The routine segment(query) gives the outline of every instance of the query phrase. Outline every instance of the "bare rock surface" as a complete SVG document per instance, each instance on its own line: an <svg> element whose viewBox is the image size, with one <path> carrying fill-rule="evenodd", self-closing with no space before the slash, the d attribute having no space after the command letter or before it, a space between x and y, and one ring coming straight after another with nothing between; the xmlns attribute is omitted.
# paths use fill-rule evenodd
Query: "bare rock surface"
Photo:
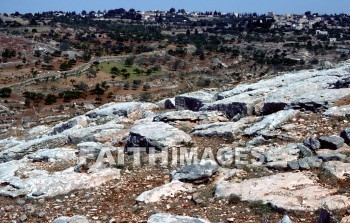
<svg viewBox="0 0 350 223"><path fill-rule="evenodd" d="M207 105L202 109L212 109L229 111L232 116L238 113L250 114L252 107L263 102L262 113L269 114L288 108L316 111L323 111L330 107L334 102L342 98L350 96L348 85L342 85L342 87L334 87L348 76L348 64L345 63L335 68L321 71L315 70L311 70L287 73L281 75L276 77L259 81L255 83L240 84L232 89L218 94L218 101Z"/></svg>
<svg viewBox="0 0 350 223"><path fill-rule="evenodd" d="M53 220L52 223L89 223L89 220L84 216L76 215L71 217L63 216L59 217Z"/></svg>
<svg viewBox="0 0 350 223"><path fill-rule="evenodd" d="M88 117L84 115L80 115L82 116L78 116L71 119L62 123L60 123L54 126L49 134L51 135L55 135L61 133L78 125L82 127L87 127L88 125Z"/></svg>
<svg viewBox="0 0 350 223"><path fill-rule="evenodd" d="M260 89L251 92L247 92L230 97L210 103L206 103L201 109L202 110L212 111L215 110L220 111L224 113L231 118L237 115L251 115L253 114L254 106L260 102L262 102L261 94L266 93L267 88L262 90Z"/></svg>
<svg viewBox="0 0 350 223"><path fill-rule="evenodd" d="M70 148L56 148L52 149L43 149L36 151L36 152L29 155L28 154L28 159L29 159L35 162L39 162L43 161L46 162L51 161L53 162L61 160L61 161L70 160L74 161L77 159L76 154L77 150Z"/></svg>
<svg viewBox="0 0 350 223"><path fill-rule="evenodd" d="M79 125L77 125L72 128L60 133L67 136L70 144L74 144L74 145L78 144L82 142L89 142L98 141L102 137L101 133L102 133L106 136L108 131L112 131L111 137L110 140L112 140L114 133L116 133L124 129L124 125L118 124L117 121L113 120L101 125L92 125L85 128ZM108 138L103 140L108 141Z"/></svg>
<svg viewBox="0 0 350 223"><path fill-rule="evenodd" d="M319 138L319 140L321 144L321 148L333 149L334 150L338 149L344 145L344 139L338 136L333 135L331 136L323 136Z"/></svg>
<svg viewBox="0 0 350 223"><path fill-rule="evenodd" d="M161 114L154 117L155 122L156 121L169 122L179 121L200 122L209 122L209 123L217 121L221 122L225 122L228 121L228 120L224 114L220 112L215 111L213 112L196 112L189 110L184 110L180 111L172 111Z"/></svg>
<svg viewBox="0 0 350 223"><path fill-rule="evenodd" d="M247 135L253 135L265 130L269 131L277 128L281 126L282 123L290 119L299 113L295 110L283 110L267 116L263 117L261 121L253 125L245 130L244 133Z"/></svg>
<svg viewBox="0 0 350 223"><path fill-rule="evenodd" d="M191 142L191 137L184 132L168 124L161 122L142 122L133 126L130 130L130 134L128 140L128 147L135 146L152 146L158 148L170 147L174 146L181 145Z"/></svg>
<svg viewBox="0 0 350 223"><path fill-rule="evenodd" d="M350 116L350 105L343 105L345 106L336 107L332 107L325 111L324 114L325 115L335 117L343 117Z"/></svg>
<svg viewBox="0 0 350 223"><path fill-rule="evenodd" d="M177 170L171 173L173 181L174 180L178 180L184 182L200 183L207 182L212 175L218 171L218 164L215 162L211 160L202 160L198 163L195 163L190 165L184 166Z"/></svg>
<svg viewBox="0 0 350 223"><path fill-rule="evenodd" d="M338 178L340 179L344 179L349 178L350 174L350 163L344 163L340 161L331 161L324 163L323 168L324 171L330 173L334 175Z"/></svg>
<svg viewBox="0 0 350 223"><path fill-rule="evenodd" d="M186 216L177 216L168 214L164 214L161 213L157 214L151 215L147 222L148 223L209 223L209 222L203 219L190 217Z"/></svg>
<svg viewBox="0 0 350 223"><path fill-rule="evenodd" d="M124 102L120 103L110 102L112 103L105 104L97 108L86 113L86 117L87 116L92 119L97 119L105 117L127 117L133 113L135 112L139 112L143 113L144 111L151 110L156 110L160 107L152 103L132 102Z"/></svg>
<svg viewBox="0 0 350 223"><path fill-rule="evenodd" d="M244 201L257 201L261 200L265 203L270 203L272 206L286 210L292 210L313 211L319 209L321 206L326 205L332 210L342 208L346 208L350 206L350 198L344 195L332 195L337 190L323 187L310 178L306 173L295 173L289 172L287 173L280 173L266 177L244 180L239 183L223 182L218 184L216 188L215 195L217 197L228 197L233 195L238 196Z"/></svg>
<svg viewBox="0 0 350 223"><path fill-rule="evenodd" d="M244 128L248 127L251 123L255 121L256 119L252 117L246 117L248 118L243 118L236 122L223 122L207 124L197 125L193 128L193 133L191 134L198 136L220 136L233 137L237 134L242 132Z"/></svg>
<svg viewBox="0 0 350 223"><path fill-rule="evenodd" d="M173 180L173 181L169 183L152 189L153 190L146 191L139 195L136 199L137 202L143 202L147 204L147 203L158 202L169 197L173 197L177 194L184 192L190 191L192 188L191 184L184 183L177 180Z"/></svg>
<svg viewBox="0 0 350 223"><path fill-rule="evenodd" d="M26 155L36 151L39 149L46 148L58 147L66 145L68 142L68 137L64 135L60 135L48 136L44 135L44 136L40 138L27 141L19 144L10 148L6 149L1 152L0 153L0 163L2 162L6 162L12 160L16 160L20 159Z"/></svg>
<svg viewBox="0 0 350 223"><path fill-rule="evenodd" d="M3 179L3 183L9 184L8 185L0 188L0 195L5 196L13 197L26 196L30 198L34 198L51 197L62 194L66 194L77 189L97 187L98 186L113 179L118 179L120 172L118 169L111 169L107 168L89 173L75 173L72 167L63 171L55 172L51 174L46 171L27 170L26 173L27 177L16 176L7 179Z"/></svg>
<svg viewBox="0 0 350 223"><path fill-rule="evenodd" d="M175 99L175 105L177 109L186 109L194 111L199 111L200 108L206 103L212 102L216 100L215 92L209 92L205 91L201 91L193 92L180 95L176 96Z"/></svg>

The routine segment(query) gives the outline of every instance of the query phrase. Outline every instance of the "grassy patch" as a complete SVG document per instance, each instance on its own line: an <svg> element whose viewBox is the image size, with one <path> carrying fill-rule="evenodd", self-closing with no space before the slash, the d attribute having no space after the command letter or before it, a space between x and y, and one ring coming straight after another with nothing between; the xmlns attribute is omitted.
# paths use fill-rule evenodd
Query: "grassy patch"
<svg viewBox="0 0 350 223"><path fill-rule="evenodd" d="M273 208L268 204L264 204L263 201L259 200L260 201L255 201L249 202L249 208L256 214L260 215L265 216L269 213L273 211Z"/></svg>
<svg viewBox="0 0 350 223"><path fill-rule="evenodd" d="M144 79L150 76L157 75L159 75L163 72L159 71L153 72L152 74L148 75L145 73L137 73L136 74L135 69L144 70L146 70L137 65L127 66L126 67L123 63L113 62L103 62L98 65L99 70L112 75L111 70L114 67L118 68L120 70L126 69L126 72L131 74L130 75L129 78L126 79L133 80L140 79ZM122 75L116 75L118 76L122 78Z"/></svg>

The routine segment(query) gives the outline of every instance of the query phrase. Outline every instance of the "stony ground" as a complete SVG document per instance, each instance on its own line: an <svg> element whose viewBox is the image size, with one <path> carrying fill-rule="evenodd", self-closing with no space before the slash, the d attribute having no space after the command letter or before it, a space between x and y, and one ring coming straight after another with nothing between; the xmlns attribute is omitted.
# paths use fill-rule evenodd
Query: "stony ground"
<svg viewBox="0 0 350 223"><path fill-rule="evenodd" d="M345 63L333 69L282 74L274 78L240 85L222 92L217 89L205 89L167 99L155 104L139 102L109 103L68 120L59 121L56 125L40 125L34 128L24 130L17 136L0 140L0 222L164 222L173 220L177 222L278 222L283 218L285 222L317 222L323 209L332 214L327 222L337 222L349 215L350 195L350 137L349 120L350 110L349 101L350 95L349 64ZM150 166L149 147L155 147L158 152L163 148L173 151L198 151L198 162L190 165L176 160L175 165L162 166L161 160ZM115 161L124 155L124 163L113 163L109 160L102 161L102 166L96 165L96 158L102 154L113 156ZM141 153L141 166L134 166L135 147L148 147L146 151ZM235 162L223 165L224 160L234 158ZM175 153L169 153L169 161L175 160ZM211 152L214 160L204 159L212 157Z"/></svg>

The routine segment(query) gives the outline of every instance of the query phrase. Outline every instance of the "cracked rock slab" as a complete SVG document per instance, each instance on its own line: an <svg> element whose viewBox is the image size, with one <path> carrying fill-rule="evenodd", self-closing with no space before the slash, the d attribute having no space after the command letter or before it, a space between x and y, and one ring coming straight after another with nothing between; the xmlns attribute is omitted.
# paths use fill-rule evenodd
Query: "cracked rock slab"
<svg viewBox="0 0 350 223"><path fill-rule="evenodd" d="M245 130L244 133L246 135L255 135L264 130L271 131L276 129L280 127L282 123L296 116L299 112L295 110L283 110L266 116L262 118L263 119Z"/></svg>
<svg viewBox="0 0 350 223"><path fill-rule="evenodd" d="M198 125L193 128L193 133L191 134L198 136L220 136L233 137L238 134L241 133L244 128L249 126L254 120L254 118L248 117L247 118L243 118L236 122L221 122L217 123L207 124Z"/></svg>
<svg viewBox="0 0 350 223"><path fill-rule="evenodd" d="M18 160L22 158L26 155L34 152L40 149L48 148L57 147L63 146L68 143L68 137L64 135L56 135L52 136L44 136L41 138L36 139L23 142L13 147L7 149L0 152L0 163L9 161L14 160Z"/></svg>
<svg viewBox="0 0 350 223"><path fill-rule="evenodd" d="M209 103L214 101L216 99L215 92L197 91L198 92L193 92L180 95L176 96L175 99L175 105L177 109L186 109L194 111L199 111L200 108L204 106L205 103Z"/></svg>
<svg viewBox="0 0 350 223"><path fill-rule="evenodd" d="M158 202L168 197L173 197L177 194L183 192L190 191L192 188L191 184L184 183L177 180L176 180L167 184L160 186L148 191L146 191L139 195L136 199L137 202L143 202L147 204L148 203Z"/></svg>
<svg viewBox="0 0 350 223"><path fill-rule="evenodd" d="M287 173L279 173L275 175L259 178L245 180L239 183L223 182L218 184L216 188L215 195L217 197L227 198L232 195L239 196L244 201L261 201L266 204L268 203L277 208L287 210L310 211L318 210L321 206L326 205L331 210L346 208L350 206L350 199L344 195L335 195L336 189L330 189L322 187L322 186L310 179L310 177L303 172L294 173L291 172Z"/></svg>
<svg viewBox="0 0 350 223"><path fill-rule="evenodd" d="M168 112L158 115L154 117L154 121L170 122L179 121L201 122L212 122L219 121L223 122L224 121L228 121L228 120L224 114L220 112L215 111L211 112L206 112L204 111L200 112L196 112L188 110L184 110L180 111L174 111Z"/></svg>
<svg viewBox="0 0 350 223"><path fill-rule="evenodd" d="M79 189L85 189L89 188L96 187L104 183L114 179L118 179L120 176L120 170L116 169L109 168L101 169L95 172L89 173L78 173L74 172L73 168L69 168L69 169L51 174L45 171L33 171L28 173L29 178L21 178L16 176L7 180L3 180L7 185L3 187L0 187L0 195L3 196L13 197L26 196L30 198L34 198L53 197L57 195L66 194L74 190ZM40 196L33 196L38 194L38 190L40 192Z"/></svg>
<svg viewBox="0 0 350 223"><path fill-rule="evenodd" d="M141 122L134 125L130 130L130 134L127 143L127 147L155 147L159 149L182 145L190 142L192 139L189 135L182 131L168 124L161 122Z"/></svg>
<svg viewBox="0 0 350 223"><path fill-rule="evenodd" d="M211 160L201 160L201 162L181 167L181 168L171 173L173 181L174 180L178 180L183 182L202 183L208 181L211 176L218 171L218 164L215 162Z"/></svg>

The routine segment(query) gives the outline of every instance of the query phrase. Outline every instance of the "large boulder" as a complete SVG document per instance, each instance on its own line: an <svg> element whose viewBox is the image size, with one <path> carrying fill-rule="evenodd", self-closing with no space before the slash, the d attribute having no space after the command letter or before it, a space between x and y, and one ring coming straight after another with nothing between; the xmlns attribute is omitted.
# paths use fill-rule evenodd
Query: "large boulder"
<svg viewBox="0 0 350 223"><path fill-rule="evenodd" d="M38 149L51 148L60 147L66 145L68 142L68 137L64 135L58 135L48 136L44 135L44 136L40 138L27 141L19 144L10 148L6 149L1 152L0 153L0 163L5 162L12 160L16 160L20 159L26 155L34 152L38 150Z"/></svg>
<svg viewBox="0 0 350 223"><path fill-rule="evenodd" d="M164 99L160 101L155 103L158 107L165 109L175 109L175 98L168 98Z"/></svg>
<svg viewBox="0 0 350 223"><path fill-rule="evenodd" d="M167 214L158 213L160 214L155 214L150 216L147 222L148 223L209 223L209 222L203 219L190 217L186 216L179 216Z"/></svg>
<svg viewBox="0 0 350 223"><path fill-rule="evenodd" d="M284 110L268 115L262 118L263 119L259 122L246 129L245 129L244 133L247 135L254 135L259 133L265 130L265 131L269 131L274 130L280 127L282 123L296 116L299 112L295 110Z"/></svg>
<svg viewBox="0 0 350 223"><path fill-rule="evenodd" d="M220 111L222 112L231 118L236 116L237 115L252 115L254 110L254 106L260 102L264 101L263 100L262 96L263 96L267 89L262 89L264 90L257 90L253 92L247 92L240 94L227 98L210 103L208 103L200 109L202 110L211 111Z"/></svg>
<svg viewBox="0 0 350 223"><path fill-rule="evenodd" d="M202 160L198 163L197 163L181 167L181 168L171 173L173 181L174 180L178 180L183 182L200 183L207 182L212 175L218 171L218 166L216 162L211 160Z"/></svg>
<svg viewBox="0 0 350 223"><path fill-rule="evenodd" d="M215 196L218 197L227 198L233 195L239 196L242 201L261 201L265 204L270 204L274 207L283 210L315 211L319 209L320 206L325 205L331 210L346 208L350 207L350 199L344 195L335 195L334 193L338 189L331 189L323 187L310 178L307 173L299 172L295 173L287 172L259 178L248 179L238 183L224 182L218 184L215 191Z"/></svg>
<svg viewBox="0 0 350 223"><path fill-rule="evenodd" d="M332 135L334 136L323 136L319 138L319 140L321 144L321 148L325 148L334 150L338 149L344 145L344 139L338 136Z"/></svg>
<svg viewBox="0 0 350 223"><path fill-rule="evenodd" d="M143 202L147 204L147 203L160 202L162 199L166 199L168 197L173 197L178 193L190 191L192 188L191 184L187 184L176 180L167 184L160 186L148 191L143 192L143 193L136 198L137 203L138 202Z"/></svg>
<svg viewBox="0 0 350 223"><path fill-rule="evenodd" d="M163 122L139 122L130 129L130 133L127 142L127 147L155 147L159 149L182 145L190 142L191 138L188 134L170 125Z"/></svg>
<svg viewBox="0 0 350 223"><path fill-rule="evenodd" d="M350 163L344 163L340 161L328 161L330 162L325 162L323 165L323 170L328 173L330 173L334 175L338 178L340 179L344 179L349 178L350 174Z"/></svg>
<svg viewBox="0 0 350 223"><path fill-rule="evenodd" d="M199 110L205 103L209 103L214 101L216 98L215 94L211 92L209 93L205 91L196 91L198 92L193 92L180 95L175 97L175 104L177 109L185 109L195 111L199 111Z"/></svg>
<svg viewBox="0 0 350 223"><path fill-rule="evenodd" d="M328 108L336 101L342 98L350 96L350 92L347 88L339 89L330 89L329 86L339 80L342 75L346 75L347 65L334 69L319 71L314 71L312 77L286 85L270 92L265 98L265 103L263 107L263 113L269 114L288 107L290 108L307 110L315 112L321 112Z"/></svg>

